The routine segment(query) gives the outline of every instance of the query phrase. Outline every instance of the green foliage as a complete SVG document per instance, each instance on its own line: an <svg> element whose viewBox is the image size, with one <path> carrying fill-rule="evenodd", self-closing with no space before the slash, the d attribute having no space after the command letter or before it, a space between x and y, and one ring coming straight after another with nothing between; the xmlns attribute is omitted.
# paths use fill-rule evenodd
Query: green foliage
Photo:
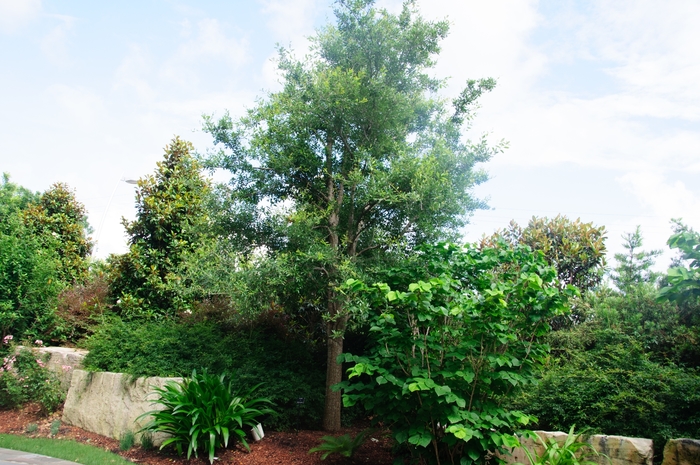
<svg viewBox="0 0 700 465"><path fill-rule="evenodd" d="M191 378L185 378L181 383L169 382L162 388L154 389L160 398L154 403L160 404L165 409L151 411L141 417L149 415L154 419L142 431L166 433L170 436L162 443L161 448L172 445L181 456L186 448L188 460L193 452L197 456L200 449L208 452L209 461L213 464L216 447L228 447L229 439L239 440L248 449L243 426L254 427L259 416L275 413L262 405L271 403L267 398L252 398L255 387L243 392L234 389L233 382L224 374L218 376L209 374L205 371L199 374L193 370Z"/></svg>
<svg viewBox="0 0 700 465"><path fill-rule="evenodd" d="M513 444L513 434L533 420L531 416L504 406L503 402L519 390L534 383L548 354L548 347L539 339L550 330L548 320L565 312L567 298L576 294L574 287L561 287L554 268L547 265L542 254L532 252L529 247L518 245L512 247L500 241L496 247L481 248L446 246L425 250L421 259L442 273L397 289L381 283L369 289L361 282L350 280L346 285L354 292L370 293L375 299L370 309L372 348L367 356L345 354L344 360L355 364L349 371L349 380L340 384L345 405L363 404L375 420L388 425L398 443L407 445L413 453L428 463L471 463L483 460L488 451L501 450Z"/></svg>
<svg viewBox="0 0 700 465"><path fill-rule="evenodd" d="M92 244L86 233L88 229L87 214L85 206L76 200L75 193L64 183L55 183L39 197L38 201L29 205L23 212L23 219L30 232L40 238L44 248L51 248L56 250L58 257L58 270L60 279L67 283L81 283L87 278L88 270L88 259L92 250Z"/></svg>
<svg viewBox="0 0 700 465"><path fill-rule="evenodd" d="M475 142L461 139L463 126L468 126L478 97L494 88L494 79L473 80L452 104L436 96L443 83L428 75L440 50L439 43L447 35L448 21L428 22L417 15L414 2L406 2L399 16L375 8L372 0L336 2L336 24L323 27L313 39L310 54L299 60L288 50L280 49L279 68L283 76L283 90L269 95L237 122L227 115L217 121L207 117L205 127L222 150L206 162L212 168L222 168L232 172L229 187L218 189L226 237L249 254L262 248L270 254L286 254L292 267L307 294L303 302L323 309L328 352L327 403L324 428L334 430L340 427L340 395L329 388L342 378L342 367L334 362L344 346L342 337L351 316L346 302L335 290L346 278L360 275L370 262L382 261L387 254L401 254L423 243L454 238L470 212L485 205L472 194L472 188L488 178L476 165L489 160L504 144L491 148L484 137Z"/></svg>
<svg viewBox="0 0 700 465"><path fill-rule="evenodd" d="M184 272L181 268L185 256L199 248L208 222L204 204L209 191L208 182L201 176L199 164L191 155L193 146L177 137L166 147L164 160L158 163L155 175L139 180L136 196L136 218L133 222L123 221L129 240L130 248L128 254L111 257L112 273L112 293L120 313L124 318L161 318L171 316L190 307L191 300L182 297L187 284L181 281Z"/></svg>
<svg viewBox="0 0 700 465"><path fill-rule="evenodd" d="M23 220L23 211L31 206L38 199L38 195L10 182L8 174L4 174L0 186L0 332L3 337L8 334L13 334L16 338L30 337L50 332L54 323L54 310L57 296L64 286L60 279L58 258L55 241L47 248L43 239L32 233Z"/></svg>
<svg viewBox="0 0 700 465"><path fill-rule="evenodd" d="M57 183L41 195L33 194L28 190L9 182L9 176L4 173L0 190L0 332L3 336L10 333L20 338L42 335L54 339L63 339L62 327L55 317L55 310L58 294L70 284L84 280L87 273L87 261L91 248L90 240L86 237L87 218L84 206L76 200L75 195L65 184Z"/></svg>
<svg viewBox="0 0 700 465"><path fill-rule="evenodd" d="M572 425L567 437L563 444L559 444L556 439L552 438L545 442L541 437L537 436L544 447L544 451L539 456L535 457L528 449L523 449L531 465L596 465L599 463L594 460L602 456L608 459L608 463L611 463L609 458L603 454L598 453L590 444L580 441L580 435L575 435L574 432L575 425ZM517 462L515 465L524 465Z"/></svg>
<svg viewBox="0 0 700 465"><path fill-rule="evenodd" d="M325 436L321 438L323 442L319 445L309 450L309 453L320 452L324 452L321 457L322 461L332 454L337 454L343 457L350 458L354 455L354 453L365 441L371 430L366 430L357 434L354 438L347 434L335 437L336 436Z"/></svg>
<svg viewBox="0 0 700 465"><path fill-rule="evenodd" d="M662 254L662 250L655 250L649 251L639 250L643 243L643 239L638 225L634 233L627 233L622 236L624 241L622 246L628 251L624 254L615 254L615 258L618 263L611 277L617 288L623 292L629 292L641 283L655 283L659 275L650 271L654 264L655 258Z"/></svg>
<svg viewBox="0 0 700 465"><path fill-rule="evenodd" d="M148 432L145 432L141 434L140 439L140 444L143 450L151 450L155 447L152 434Z"/></svg>
<svg viewBox="0 0 700 465"><path fill-rule="evenodd" d="M272 399L280 413L266 420L266 426L278 429L295 427L318 428L323 408L323 391L325 370L323 354L283 331L288 327L287 319L278 314L255 326L224 331L220 325L213 322L126 322L116 319L100 327L85 343L90 351L83 362L86 369L128 373L135 376L186 376L196 369L204 368L211 372L235 372L240 389L248 389L260 383L259 395ZM305 398L303 405L296 405L299 398Z"/></svg>
<svg viewBox="0 0 700 465"><path fill-rule="evenodd" d="M628 337L636 341L650 360L662 364L673 364L688 367L700 367L700 327L684 325L682 310L673 302L657 300L657 288L650 283L642 283L629 287L625 293L619 292L612 289L600 289L595 294L589 295L587 300L591 308L590 320L567 331L563 331L551 335L551 341L555 354L560 355L569 350L585 350L598 349L602 343L596 336L602 330ZM565 339L573 341L574 345L567 343Z"/></svg>
<svg viewBox="0 0 700 465"><path fill-rule="evenodd" d="M17 351L13 344L6 344L11 346L4 358L0 371L0 407L9 408L17 407L27 402L38 402L45 414L55 411L63 402L65 395L55 374L45 367L49 356L47 353L43 358L38 358L30 349L24 348Z"/></svg>
<svg viewBox="0 0 700 465"><path fill-rule="evenodd" d="M523 244L529 246L533 249L543 252L548 263L556 268L560 280L564 283L573 285L583 292L594 287L599 284L603 276L606 248L604 243L606 230L603 226L597 227L590 223L582 223L580 218L573 222L564 216L559 215L553 219L533 217L524 229L513 221L506 229L497 232L490 238L482 241L482 245L489 245L501 238L512 244Z"/></svg>
<svg viewBox="0 0 700 465"><path fill-rule="evenodd" d="M653 439L658 457L667 439L682 437L700 437L700 374L697 370L680 368L651 361L637 340L616 330L597 330L585 336L584 347L558 351L562 354L549 365L539 385L517 402L527 412L538 417L540 429L559 431L572 423L583 425L601 433ZM580 333L572 338L580 338Z"/></svg>
<svg viewBox="0 0 700 465"><path fill-rule="evenodd" d="M58 294L65 287L58 277L56 256L52 249L43 249L39 241L28 233L17 217L9 219L0 232L0 332L3 336L10 333L19 338L28 337L49 333L54 324L54 313Z"/></svg>
<svg viewBox="0 0 700 465"><path fill-rule="evenodd" d="M697 304L700 297L700 234L691 230L686 230L673 235L668 239L668 245L673 249L679 249L681 252L681 259L689 264L686 266L680 266L669 269L667 277L667 286L662 288L659 293L660 297L681 303L692 303Z"/></svg>
<svg viewBox="0 0 700 465"><path fill-rule="evenodd" d="M119 449L122 451L128 451L134 446L135 442L135 435L131 430L127 430L120 436L119 441Z"/></svg>
<svg viewBox="0 0 700 465"><path fill-rule="evenodd" d="M61 425L61 420L56 420L52 421L50 428L50 433L52 437L57 435L59 433Z"/></svg>
<svg viewBox="0 0 700 465"><path fill-rule="evenodd" d="M37 430L38 432L38 424L34 423L30 423L26 426L25 431L26 433L31 434L36 432Z"/></svg>

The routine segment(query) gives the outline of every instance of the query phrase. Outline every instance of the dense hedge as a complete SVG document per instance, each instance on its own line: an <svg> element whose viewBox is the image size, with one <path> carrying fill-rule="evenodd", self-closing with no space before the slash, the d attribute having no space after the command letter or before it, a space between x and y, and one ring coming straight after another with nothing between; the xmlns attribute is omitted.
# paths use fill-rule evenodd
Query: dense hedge
<svg viewBox="0 0 700 465"><path fill-rule="evenodd" d="M271 326L226 331L211 323L142 322L129 323L116 319L102 326L85 344L90 351L84 362L88 370L121 372L139 376L188 376L193 370L205 368L211 373L234 372L244 388L263 382L257 393L272 400L279 415L265 420L266 426L276 429L319 427L323 407L323 395L325 383L325 354L299 341L288 338L275 327ZM302 405L297 404L298 398L305 398Z"/></svg>
<svg viewBox="0 0 700 465"><path fill-rule="evenodd" d="M546 430L567 430L572 425L592 428L593 432L654 439L655 455L659 458L667 438L700 438L700 370L652 361L639 342L634 338L613 330L601 330L588 334L580 334L586 342L586 350L568 351L553 361L538 387L524 395L518 402L523 409L539 418L539 427Z"/></svg>

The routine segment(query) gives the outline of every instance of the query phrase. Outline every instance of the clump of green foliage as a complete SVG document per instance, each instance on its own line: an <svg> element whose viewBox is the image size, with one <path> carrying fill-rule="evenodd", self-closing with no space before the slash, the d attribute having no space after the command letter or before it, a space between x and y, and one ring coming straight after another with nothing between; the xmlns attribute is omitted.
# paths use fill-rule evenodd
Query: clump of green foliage
<svg viewBox="0 0 700 465"><path fill-rule="evenodd" d="M119 441L119 449L122 451L128 451L134 446L135 442L135 436L132 430L127 430L120 436Z"/></svg>
<svg viewBox="0 0 700 465"><path fill-rule="evenodd" d="M529 461L530 465L598 465L598 461L594 460L601 457L606 458L611 463L609 458L595 450L590 444L581 441L580 435L574 434L575 425L572 426L563 444L559 444L556 439L550 437L548 441L544 441L541 437L535 435L544 447L543 452L537 456L524 447L524 451ZM524 465L519 462L514 465Z"/></svg>
<svg viewBox="0 0 700 465"><path fill-rule="evenodd" d="M543 429L557 431L573 423L582 424L598 432L634 437L653 438L658 455L667 439L681 437L700 437L700 377L695 370L653 362L636 339L613 330L599 330L585 336L590 346L582 350L569 350L549 366L539 385L527 393L517 404L539 419L538 426Z"/></svg>
<svg viewBox="0 0 700 465"><path fill-rule="evenodd" d="M41 337L57 340L64 339L63 328L54 314L59 294L74 283L81 283L86 277L91 244L87 234L87 219L84 206L76 200L74 193L64 184L58 183L42 194L34 193L10 182L8 174L3 174L0 184L0 336L11 334L20 339Z"/></svg>
<svg viewBox="0 0 700 465"><path fill-rule="evenodd" d="M339 436L324 436L321 438L323 442L319 445L309 450L309 454L316 452L324 452L321 457L322 461L332 454L337 454L343 457L350 458L354 455L355 451L364 443L371 430L366 430L359 433L353 438L350 434L346 434Z"/></svg>
<svg viewBox="0 0 700 465"><path fill-rule="evenodd" d="M352 279L346 284L351 291L363 293L373 299L369 309L373 344L367 356L345 354L345 361L355 364L349 369L349 380L340 384L345 405L362 404L375 420L389 426L398 443L407 446L422 463L474 463L484 459L487 453L513 446L515 433L534 420L532 416L506 406L503 401L519 389L531 386L536 380L548 354L548 347L540 340L550 329L549 320L566 312L567 298L576 295L575 287L561 287L555 269L546 263L543 256L522 245L509 246L501 241L497 246L481 248L448 246L425 249L419 260L428 265L427 278L393 289L384 283L370 287Z"/></svg>
<svg viewBox="0 0 700 465"><path fill-rule="evenodd" d="M30 349L26 348L18 349L7 336L1 344L5 346L0 354L4 353L0 370L0 407L13 408L28 402L38 402L41 406L44 413L49 413L55 411L65 399L65 394L61 388L60 381L55 374L46 367L49 354L39 357Z"/></svg>
<svg viewBox="0 0 700 465"><path fill-rule="evenodd" d="M52 421L50 428L50 433L52 437L57 435L59 433L61 425L61 420L56 420Z"/></svg>
<svg viewBox="0 0 700 465"><path fill-rule="evenodd" d="M145 432L141 434L140 439L140 444L142 449L147 450L151 450L155 447L152 433L146 432Z"/></svg>
<svg viewBox="0 0 700 465"><path fill-rule="evenodd" d="M230 437L239 441L249 450L245 435L244 426L251 427L255 426L261 416L275 413L264 404L271 404L269 399L252 397L257 387L242 392L234 388L233 382L227 374L216 376L203 371L199 374L193 370L191 377L185 379L180 383L170 381L162 388L154 389L159 397L155 402L165 408L148 412L140 417L151 416L153 421L140 431L165 433L169 436L160 447L173 446L181 456L186 451L188 460L193 452L196 458L200 449L207 452L210 463L213 463L216 447L228 447Z"/></svg>

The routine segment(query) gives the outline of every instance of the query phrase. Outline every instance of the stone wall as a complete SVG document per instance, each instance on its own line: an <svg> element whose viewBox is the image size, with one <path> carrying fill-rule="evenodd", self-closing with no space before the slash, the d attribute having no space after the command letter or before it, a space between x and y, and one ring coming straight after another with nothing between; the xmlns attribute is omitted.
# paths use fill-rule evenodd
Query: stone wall
<svg viewBox="0 0 700 465"><path fill-rule="evenodd" d="M102 372L92 372L76 369L73 373L70 388L68 392L63 411L63 422L101 435L118 439L128 431L135 433L150 421L147 417L137 421L137 417L158 407L152 403L157 397L153 393L154 387L162 388L169 380L180 381L181 378L135 378L125 374ZM156 445L162 443L164 436L158 435L153 438Z"/></svg>
<svg viewBox="0 0 700 465"><path fill-rule="evenodd" d="M585 439L597 451L609 457L612 465L653 465L653 442L649 439L621 437L621 436L593 435ZM522 448L515 448L510 456L500 456L508 464L520 463L529 464L527 457ZM561 432L555 432L535 431L536 434L546 442L551 438L562 444L566 441L568 434ZM540 441L535 441L522 437L521 444L536 456L544 452L544 447ZM601 465L608 465L609 463L604 457L600 457L595 461Z"/></svg>

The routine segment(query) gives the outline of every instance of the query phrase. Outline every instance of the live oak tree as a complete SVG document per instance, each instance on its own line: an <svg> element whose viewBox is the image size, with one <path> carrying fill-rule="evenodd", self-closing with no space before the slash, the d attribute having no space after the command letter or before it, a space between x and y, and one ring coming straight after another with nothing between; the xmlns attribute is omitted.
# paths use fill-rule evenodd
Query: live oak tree
<svg viewBox="0 0 700 465"><path fill-rule="evenodd" d="M503 146L489 147L484 137L475 143L460 138L479 96L495 87L494 79L469 80L463 92L450 103L436 95L443 82L428 75L448 29L447 21L429 22L416 15L413 2L406 2L399 16L374 8L372 0L343 0L336 2L336 24L325 26L313 38L309 56L298 60L289 50L279 49L279 68L283 77L283 90L269 94L237 122L227 115L218 121L207 117L205 127L223 149L207 161L211 166L230 170L231 178L223 202L228 210L229 238L261 253L296 258L307 266L307 277L313 285L307 287L323 305L327 348L326 398L323 425L326 430L340 429L341 393L330 388L342 380L342 367L337 361L343 350L343 335L351 315L350 306L337 289L341 282L391 254L407 252L420 244L455 238L471 211L484 205L470 191L488 177L474 165L486 161Z"/></svg>

